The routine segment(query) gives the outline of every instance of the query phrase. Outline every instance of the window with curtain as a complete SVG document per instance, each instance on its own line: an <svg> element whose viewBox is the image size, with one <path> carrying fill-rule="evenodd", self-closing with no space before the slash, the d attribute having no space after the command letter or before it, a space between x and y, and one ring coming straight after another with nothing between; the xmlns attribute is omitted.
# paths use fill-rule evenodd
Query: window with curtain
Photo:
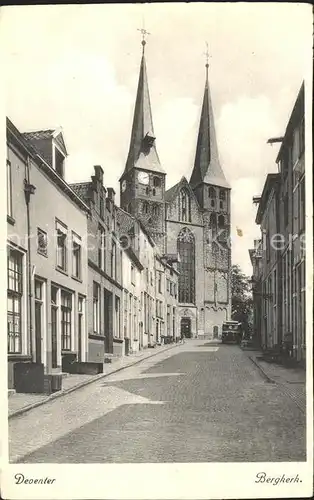
<svg viewBox="0 0 314 500"><path fill-rule="evenodd" d="M17 251L10 249L8 251L8 265L7 269L8 275L7 305L8 349L8 353L22 353L22 326L21 315L23 291L23 284L22 263L23 255Z"/></svg>
<svg viewBox="0 0 314 500"><path fill-rule="evenodd" d="M179 271L180 272L179 279L179 303L195 303L195 240L192 232L188 228L183 228L179 233L177 241L178 252L180 256Z"/></svg>
<svg viewBox="0 0 314 500"><path fill-rule="evenodd" d="M190 197L187 189L183 188L180 192L179 199L179 217L180 221L187 222L191 222L191 214Z"/></svg>

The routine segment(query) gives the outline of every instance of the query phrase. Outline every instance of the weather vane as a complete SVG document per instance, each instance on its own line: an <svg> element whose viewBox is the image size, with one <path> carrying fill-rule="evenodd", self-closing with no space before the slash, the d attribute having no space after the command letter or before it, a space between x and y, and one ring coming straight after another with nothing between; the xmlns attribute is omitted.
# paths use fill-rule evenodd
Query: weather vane
<svg viewBox="0 0 314 500"><path fill-rule="evenodd" d="M204 54L206 57L206 66L208 69L209 63L209 58L210 56L209 51L208 42L204 42L206 43L206 52Z"/></svg>

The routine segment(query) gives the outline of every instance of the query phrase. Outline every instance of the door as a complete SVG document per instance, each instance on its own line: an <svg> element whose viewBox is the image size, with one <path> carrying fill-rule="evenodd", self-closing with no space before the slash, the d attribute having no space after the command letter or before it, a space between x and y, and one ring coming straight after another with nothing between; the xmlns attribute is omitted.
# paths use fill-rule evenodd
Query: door
<svg viewBox="0 0 314 500"><path fill-rule="evenodd" d="M218 326L214 326L213 329L213 335L214 339L217 339L218 337Z"/></svg>
<svg viewBox="0 0 314 500"><path fill-rule="evenodd" d="M81 362L82 360L82 338L83 318L83 298L79 296L78 301L78 361Z"/></svg>
<svg viewBox="0 0 314 500"><path fill-rule="evenodd" d="M35 282L35 345L36 359L36 363L41 364L42 362L42 304L42 299L43 301L42 292L42 282L36 279Z"/></svg>
<svg viewBox="0 0 314 500"><path fill-rule="evenodd" d="M51 309L51 329L52 351L52 368L57 368L58 364L58 341L57 337L58 327L57 329L58 308L52 304Z"/></svg>
<svg viewBox="0 0 314 500"><path fill-rule="evenodd" d="M35 304L35 339L36 359L36 363L41 364L42 360L42 355L41 351L42 349L41 345L42 337L42 318L41 320L42 314L41 309L42 305L41 302L36 301Z"/></svg>
<svg viewBox="0 0 314 500"><path fill-rule="evenodd" d="M182 318L181 321L181 336L185 337L186 338L190 338L191 336L191 319L189 318Z"/></svg>
<svg viewBox="0 0 314 500"><path fill-rule="evenodd" d="M112 293L105 289L104 292L104 321L105 343L105 353L113 353L113 302Z"/></svg>

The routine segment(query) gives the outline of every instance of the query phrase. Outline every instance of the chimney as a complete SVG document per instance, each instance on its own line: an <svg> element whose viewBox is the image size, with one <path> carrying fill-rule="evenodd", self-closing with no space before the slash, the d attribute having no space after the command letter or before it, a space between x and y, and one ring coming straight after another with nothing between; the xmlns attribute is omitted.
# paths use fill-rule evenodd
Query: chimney
<svg viewBox="0 0 314 500"><path fill-rule="evenodd" d="M115 200L115 192L113 188L109 187L108 189L107 187L107 195L109 200L114 204Z"/></svg>
<svg viewBox="0 0 314 500"><path fill-rule="evenodd" d="M95 178L101 182L102 185L103 183L103 176L104 172L101 166L99 165L95 165L94 168L95 174Z"/></svg>

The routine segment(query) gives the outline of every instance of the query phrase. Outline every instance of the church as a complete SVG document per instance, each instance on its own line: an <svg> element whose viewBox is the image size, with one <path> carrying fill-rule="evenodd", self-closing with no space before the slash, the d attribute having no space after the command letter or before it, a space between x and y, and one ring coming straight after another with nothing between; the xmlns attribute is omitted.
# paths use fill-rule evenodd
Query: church
<svg viewBox="0 0 314 500"><path fill-rule="evenodd" d="M120 179L120 207L139 220L150 234L163 255L178 259L179 277L178 310L181 333L187 337L199 337L216 338L220 336L223 321L231 319L231 285L230 281L231 259L230 234L230 197L231 189L225 177L219 158L208 76L209 63L207 59L205 85L194 164L189 181L184 176L172 187L166 189L166 173L159 159L154 131L145 57L145 40L143 36L142 45L142 54L129 151L124 170Z"/></svg>

